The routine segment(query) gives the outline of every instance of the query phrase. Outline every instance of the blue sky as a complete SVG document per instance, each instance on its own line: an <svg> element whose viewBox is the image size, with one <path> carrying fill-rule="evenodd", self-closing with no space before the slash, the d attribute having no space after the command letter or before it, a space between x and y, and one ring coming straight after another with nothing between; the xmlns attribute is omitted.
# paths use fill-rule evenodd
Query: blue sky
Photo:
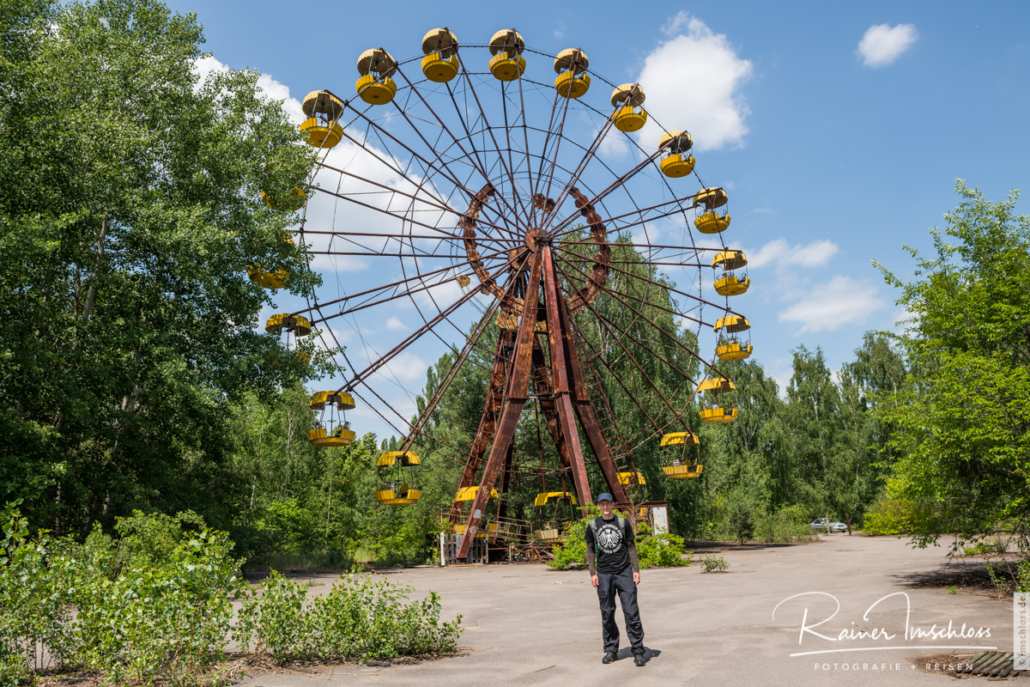
<svg viewBox="0 0 1030 687"><path fill-rule="evenodd" d="M1030 188L1030 99L1029 4L1016 2L974 6L968 3L638 3L628 12L624 3L591 3L589 12L559 3L412 3L186 2L168 2L176 12L196 11L215 61L233 68L250 67L271 77L263 81L272 96L297 98L323 87L349 97L357 74L353 64L364 49L382 46L399 59L421 56L420 39L432 27L447 26L466 44L485 43L498 28L517 27L530 48L550 53L577 46L589 54L591 68L615 83L638 80L648 87L648 109L668 127L690 129L705 182L729 190L734 221L724 237L727 244L747 250L752 290L731 303L751 320L755 359L782 384L789 379L791 348L822 346L833 369L850 359L865 330L892 328L900 313L895 294L870 264L875 259L906 279L914 266L901 244L928 249L930 227L943 225L942 214L955 206L954 184L959 177L998 200L1011 189ZM382 394L403 408L423 383L425 365L437 359L443 344L428 342L416 346L383 380ZM401 309L361 320L365 333L347 347L386 347L417 325ZM370 271L343 272L342 281L327 280L325 300L376 278ZM612 165L630 166L635 158L612 141L603 152ZM390 433L376 417L360 412L360 429ZM587 96L605 105L609 89L600 83Z"/></svg>

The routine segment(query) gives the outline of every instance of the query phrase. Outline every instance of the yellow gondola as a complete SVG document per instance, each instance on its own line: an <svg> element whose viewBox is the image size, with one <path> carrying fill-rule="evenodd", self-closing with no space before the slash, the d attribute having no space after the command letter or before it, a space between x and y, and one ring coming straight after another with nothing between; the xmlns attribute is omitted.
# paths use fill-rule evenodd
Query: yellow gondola
<svg viewBox="0 0 1030 687"><path fill-rule="evenodd" d="M383 452L377 459L376 464L377 477L381 485L374 495L376 501L385 505L394 505L398 506L415 504L420 500L422 493L416 486L419 471L421 464L420 458L414 452L408 451Z"/></svg>
<svg viewBox="0 0 1030 687"><path fill-rule="evenodd" d="M526 68L526 61L521 55L525 48L525 42L519 33L513 29L505 29L495 33L489 42L489 50L493 56L488 65L491 74L500 81L512 81L521 77Z"/></svg>
<svg viewBox="0 0 1030 687"><path fill-rule="evenodd" d="M738 412L736 408L732 407L732 402L720 397L735 391L735 386L729 379L722 377L712 377L703 381L697 388L697 393L705 393L713 399L708 401L699 413L701 420L708 424L723 424L731 422L736 419Z"/></svg>
<svg viewBox="0 0 1030 687"><path fill-rule="evenodd" d="M445 83L451 81L457 74L460 69L460 63L457 54L459 46L455 35L447 29L438 28L430 31L424 36L422 43L423 53L427 56L422 60L421 67L423 72L428 79L436 83Z"/></svg>
<svg viewBox="0 0 1030 687"><path fill-rule="evenodd" d="M619 472L617 475L619 483L623 485L646 485L646 480L643 474L639 472Z"/></svg>
<svg viewBox="0 0 1030 687"><path fill-rule="evenodd" d="M346 421L345 411L355 409L355 404L352 396L348 392L321 391L312 396L309 405L310 409L319 411L319 416L316 420L314 428L307 432L309 442L318 447L337 447L346 446L352 443L356 437L355 432L350 429L350 423Z"/></svg>
<svg viewBox="0 0 1030 687"><path fill-rule="evenodd" d="M578 505L575 494L565 491L560 491L556 492L542 492L537 495L534 501L534 507L540 507L544 506L552 499L568 500L573 506Z"/></svg>
<svg viewBox="0 0 1030 687"><path fill-rule="evenodd" d="M559 95L566 98L576 99L586 94L590 86L590 78L586 71L589 65L589 61L585 53L579 49L566 49L559 53L554 62L554 68L558 76L555 81L554 85Z"/></svg>
<svg viewBox="0 0 1030 687"><path fill-rule="evenodd" d="M260 264L255 264L248 267L248 278L253 282L264 288L275 289L283 288L288 281L291 275L288 270L282 269L272 272L267 271L261 268ZM292 237L286 237L284 242L291 246L295 245Z"/></svg>
<svg viewBox="0 0 1030 687"><path fill-rule="evenodd" d="M750 285L750 281L746 273L737 275L737 271L747 266L747 258L743 252L730 250L718 253L712 262L713 269L723 268L723 275L715 281L714 286L717 293L724 296L734 296L746 293Z"/></svg>
<svg viewBox="0 0 1030 687"><path fill-rule="evenodd" d="M480 487L478 486L459 488L454 500L457 502L473 501L475 499ZM496 498L500 495L496 488L492 488L490 494L490 498Z"/></svg>
<svg viewBox="0 0 1030 687"><path fill-rule="evenodd" d="M299 210L307 200L308 196L306 192L300 188L294 187L288 195L284 198L278 197L264 191L260 191L260 195L262 199L268 207L274 210L282 210L292 212Z"/></svg>
<svg viewBox="0 0 1030 687"><path fill-rule="evenodd" d="M742 360L748 358L753 353L753 347L749 340L743 342L736 334L750 329L750 324L746 318L739 316L733 315L721 318L717 321L714 330L719 336L716 353L721 360Z"/></svg>
<svg viewBox="0 0 1030 687"><path fill-rule="evenodd" d="M278 336L286 334L283 346L287 351L292 351L294 355L306 363L310 361L311 356L309 352L300 349L299 339L310 335L312 329L310 321L303 316L284 313L278 313L271 316L266 323L265 331Z"/></svg>
<svg viewBox="0 0 1030 687"><path fill-rule="evenodd" d="M308 135L308 144L319 149L327 149L336 146L342 138L343 132L337 121L342 115L344 107L341 100L327 91L322 90L309 93L305 98L302 104L302 109L307 118L300 126L300 130Z"/></svg>
<svg viewBox="0 0 1030 687"><path fill-rule="evenodd" d="M660 162L660 169L668 178L679 178L690 174L695 166L695 158L689 154L693 144L690 134L684 131L675 131L667 133L660 138L659 150L664 150L669 154Z"/></svg>
<svg viewBox="0 0 1030 687"><path fill-rule="evenodd" d="M639 84L628 83L621 85L614 90L611 97L611 105L617 109L612 115L613 122L616 129L623 132L633 132L642 128L646 122L648 115L642 106L645 101L646 96Z"/></svg>
<svg viewBox="0 0 1030 687"><path fill-rule="evenodd" d="M731 216L726 212L720 217L715 209L724 206L728 201L728 196L722 188L714 187L704 189L695 196L695 207L704 210L694 220L695 227L702 233L707 234L719 233L726 230L730 226Z"/></svg>
<svg viewBox="0 0 1030 687"><path fill-rule="evenodd" d="M663 436L661 442L661 447L683 446L680 451L671 453L666 449L663 461L663 474L670 479L688 479L700 477L703 467L698 463L700 442L696 434L688 429L682 432L669 433ZM695 447L695 457L691 459L687 457L687 447Z"/></svg>
<svg viewBox="0 0 1030 687"><path fill-rule="evenodd" d="M397 67L395 59L387 52L380 49L371 49L363 52L359 57L357 67L360 77L355 84L355 88L360 98L368 104L377 105L387 104L392 100L398 88L391 78Z"/></svg>

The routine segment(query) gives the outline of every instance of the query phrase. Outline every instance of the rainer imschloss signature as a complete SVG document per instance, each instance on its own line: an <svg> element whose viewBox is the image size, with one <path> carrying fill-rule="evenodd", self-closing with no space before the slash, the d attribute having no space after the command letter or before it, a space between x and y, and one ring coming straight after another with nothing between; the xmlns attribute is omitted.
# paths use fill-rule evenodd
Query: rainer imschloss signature
<svg viewBox="0 0 1030 687"><path fill-rule="evenodd" d="M908 594L904 592L895 592L882 597L871 605L862 616L862 620L868 624L871 611L887 599L897 596L904 597L906 614L904 628L882 626L861 629L853 626L839 630L834 637L827 628L819 632L815 629L827 623L837 615L841 607L839 600L833 595L823 592L804 592L784 599L773 609L772 617L775 621L777 610L786 603L804 597L819 596L828 597L834 601L836 608L830 616L816 622L810 620L808 606L804 607L797 643L802 645L807 635L829 642L849 643L862 640L866 646L847 645L840 648L813 650L790 654L791 657L826 653L921 648L946 649L996 649L996 646L936 644L912 644L918 640L945 642L956 640L971 640L990 639L991 627L970 627L964 622L960 628L955 628L953 621L949 620L946 626L934 624L928 628L911 624L911 604Z"/></svg>

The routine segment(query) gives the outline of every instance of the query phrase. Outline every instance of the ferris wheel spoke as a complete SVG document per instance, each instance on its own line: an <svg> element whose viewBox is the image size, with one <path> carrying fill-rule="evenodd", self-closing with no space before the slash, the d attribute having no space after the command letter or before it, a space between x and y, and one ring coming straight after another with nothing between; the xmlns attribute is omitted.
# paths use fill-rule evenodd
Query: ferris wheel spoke
<svg viewBox="0 0 1030 687"><path fill-rule="evenodd" d="M445 202L435 200L428 200L421 198L416 194L409 194L365 177L351 173L323 163L321 167L343 175L399 195L409 198L418 203L424 204L438 209L444 212L463 217L464 213L452 207ZM318 188L318 192L326 193L342 199L349 200L345 194L339 194L326 191ZM498 228L488 222L484 222L494 228Z"/></svg>
<svg viewBox="0 0 1030 687"><path fill-rule="evenodd" d="M742 317L744 316L726 306L711 302L693 294L681 291L667 284L663 284L640 275L612 266L611 269L627 276L643 281L704 304L712 306L724 312Z"/></svg>
<svg viewBox="0 0 1030 687"><path fill-rule="evenodd" d="M372 288L358 293L332 300L323 302L319 305L323 307L351 300L363 296L374 294L393 289L403 284L422 279L426 277L451 271L462 265L471 263L474 259L467 260L428 272L406 278L384 285ZM478 258L484 260L489 258L507 254L507 248L489 254L485 257ZM394 295L380 302L384 302L409 295L408 290ZM314 309L312 306L302 310L294 311L291 315L303 314ZM458 278L446 280L434 284L435 287Z"/></svg>
<svg viewBox="0 0 1030 687"><path fill-rule="evenodd" d="M714 370L708 363L695 352L680 342L677 336L664 329L650 318L624 301L616 292L605 289L610 295L632 311L638 316L675 343L677 348L700 361L705 365ZM674 370L684 378L693 381L693 379L680 370L626 330L613 322L593 308L588 302L587 306L596 317L615 329L624 336L633 340ZM558 267L559 272L568 280L569 276L565 271Z"/></svg>
<svg viewBox="0 0 1030 687"><path fill-rule="evenodd" d="M419 98L425 106L462 152L467 159L469 157L468 153L462 145L459 139L454 135L421 94L399 67L397 71L408 83L412 90ZM406 112L398 106L401 113L412 126L425 143L424 138L411 121ZM476 163L478 163L479 171L483 175L484 181L490 181L477 155ZM517 214L514 208L509 208L513 213ZM432 145L429 149L435 149Z"/></svg>
<svg viewBox="0 0 1030 687"><path fill-rule="evenodd" d="M407 433L400 429L387 417L380 410L377 404L371 403L360 394L355 388L350 392L367 407L371 409L379 418L400 435L403 436ZM362 384L377 400L380 404L398 417L402 422L410 427L411 423L389 403L373 388L366 384ZM349 368L354 369L346 353L346 349L340 345L333 330L329 329L330 335L333 339L335 349L340 352ZM330 348L326 344L321 330L318 335L326 349ZM343 377L343 369L333 360L338 373ZM461 450L450 446L444 442L440 441L441 444L461 453ZM460 464L460 459L448 457L454 462Z"/></svg>
<svg viewBox="0 0 1030 687"><path fill-rule="evenodd" d="M344 106L348 107L354 111L363 119L376 129L380 136L384 135L409 153L412 157L417 159L429 169L434 171L467 193L470 197L474 197L475 193L471 191L465 186L445 168L438 167L425 158L388 131L350 105L348 101L343 101ZM410 119L405 115L405 119L410 123Z"/></svg>
<svg viewBox="0 0 1030 687"><path fill-rule="evenodd" d="M678 207L659 214L641 218L631 222L619 224L620 219L633 215L638 215L655 210L658 206L653 206L602 220L602 222L610 223L614 226L605 233L619 233L636 226L645 225L649 222L653 222L685 213L688 208ZM573 228L556 234L552 238L557 240L577 230ZM727 250L725 246L714 248L697 248L697 250L705 250L720 251ZM642 247L651 247L655 244L646 243L631 245ZM675 200L664 204L683 201L693 197L693 196Z"/></svg>
<svg viewBox="0 0 1030 687"><path fill-rule="evenodd" d="M473 330L473 334L469 336L461 352L455 359L437 390L418 420L418 428L422 429L437 405L456 376L458 370L473 348L477 346L480 339L487 329L490 321L500 306L500 301L495 300L488 308ZM511 294L517 281L512 279L505 293ZM403 450L407 450L410 441Z"/></svg>
<svg viewBox="0 0 1030 687"><path fill-rule="evenodd" d="M659 387L643 368L625 345L620 336L613 336L613 340L616 342L643 377L669 410L678 417L682 416L682 413L677 414L676 410ZM592 305L588 303L586 307L592 311L600 324L602 320L598 315ZM609 329L609 334L613 333Z"/></svg>
<svg viewBox="0 0 1030 687"><path fill-rule="evenodd" d="M526 165L528 184L531 192L535 192L532 171L532 161L530 155L530 147L528 137L527 119L523 87L523 83L520 78L518 81L519 89L519 101L522 123L524 146L524 151L526 158ZM532 225L535 218L536 208L531 205L530 216L527 224Z"/></svg>
<svg viewBox="0 0 1030 687"><path fill-rule="evenodd" d="M360 382L382 367L413 343L419 339L430 329L467 302L478 293L478 290L471 290L444 310L427 323L420 327L397 346L375 362L347 381L338 391L343 391ZM507 263L489 276L494 280L506 269Z"/></svg>
<svg viewBox="0 0 1030 687"><path fill-rule="evenodd" d="M633 402L651 425L658 431L658 424L641 404L637 399L637 395L628 389L622 381L622 375L616 373L589 339L584 334L575 320L575 318L567 318L578 340L586 344L594 352L593 359L600 361L602 365L607 369L612 378L616 381L626 394L629 399ZM589 360L585 364L592 364ZM614 422L614 415L612 419Z"/></svg>
<svg viewBox="0 0 1030 687"><path fill-rule="evenodd" d="M345 129L341 135L356 146L362 149L365 153L385 166L391 171L399 175L403 180L421 190L423 184L417 184L410 178L406 172L402 170L394 164L392 164L370 149L362 142L349 135ZM468 188L459 183L453 185L467 193ZM441 204L446 206L447 202L438 196L434 198ZM323 190L322 192L329 193L332 195L337 195ZM432 194L428 194L432 197Z"/></svg>
<svg viewBox="0 0 1030 687"><path fill-rule="evenodd" d="M566 183L559 195L552 211L544 216L541 221L541 226L546 227L549 222L559 210L570 190L577 182L602 141L612 125L612 119L609 117L598 133ZM563 128L568 107L566 102L559 135L558 146L562 139L560 133ZM553 177L553 166L548 185L548 190L546 195L550 195L550 188ZM558 147L556 144L555 158L557 158ZM592 202L599 202L599 197ZM566 101L571 100L566 97Z"/></svg>
<svg viewBox="0 0 1030 687"><path fill-rule="evenodd" d="M461 63L461 70L469 90L472 95L477 107L480 111L487 131L501 159L501 163L504 168L514 191L518 186L517 182L513 173L504 162L503 155L500 147L494 135L493 130L486 115L486 111L483 107L478 97L470 75L466 69L464 63ZM518 214L512 209L517 218ZM525 207L522 207L522 211L525 212Z"/></svg>
<svg viewBox="0 0 1030 687"><path fill-rule="evenodd" d="M609 185L606 189L602 191L589 201L591 205L595 205L615 190L623 185L662 154L662 151L656 151ZM574 214L558 223L549 233L553 236L562 229L572 222L578 216ZM570 190L575 179L571 179L563 191L563 197Z"/></svg>

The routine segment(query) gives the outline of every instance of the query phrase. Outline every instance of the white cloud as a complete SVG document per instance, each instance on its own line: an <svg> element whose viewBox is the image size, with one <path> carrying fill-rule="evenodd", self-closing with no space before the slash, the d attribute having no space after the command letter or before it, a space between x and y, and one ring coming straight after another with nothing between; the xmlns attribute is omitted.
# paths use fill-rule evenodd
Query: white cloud
<svg viewBox="0 0 1030 687"><path fill-rule="evenodd" d="M740 58L724 34L715 34L704 22L681 11L661 29L669 38L648 54L638 80L646 94L645 109L671 130L689 130L698 151L718 149L726 145L741 145L748 130L745 120L750 111L741 96L740 89L753 73L752 62ZM661 133L656 123L650 120L638 135L644 150L654 150Z"/></svg>
<svg viewBox="0 0 1030 687"><path fill-rule="evenodd" d="M387 330L398 331L404 331L409 330L407 326L403 324L399 318L395 316L389 317L384 325Z"/></svg>
<svg viewBox="0 0 1030 687"><path fill-rule="evenodd" d="M611 126L598 146L598 154L602 157L609 159L618 159L626 156L629 152L629 146L623 134Z"/></svg>
<svg viewBox="0 0 1030 687"><path fill-rule="evenodd" d="M839 247L831 241L827 240L818 241L803 245L789 246L783 238L768 242L757 251L748 255L748 263L749 267L757 268L772 264L779 268L814 267L827 263L831 257L839 251Z"/></svg>
<svg viewBox="0 0 1030 687"><path fill-rule="evenodd" d="M900 24L892 27L887 24L872 25L865 33L859 44L857 53L863 60L863 65L875 68L886 66L892 63L902 54L908 50L917 39L918 35L913 24Z"/></svg>
<svg viewBox="0 0 1030 687"><path fill-rule="evenodd" d="M407 383L423 380L429 364L418 356L403 350L375 372L372 376L391 381ZM374 361L382 355L370 349L367 353Z"/></svg>
<svg viewBox="0 0 1030 687"><path fill-rule="evenodd" d="M846 276L839 276L832 279L829 283L812 289L800 300L779 314L779 321L796 323L801 325L798 335L808 332L831 331L845 324L862 323L870 314L885 304L877 295L876 287L864 281L859 281Z"/></svg>

